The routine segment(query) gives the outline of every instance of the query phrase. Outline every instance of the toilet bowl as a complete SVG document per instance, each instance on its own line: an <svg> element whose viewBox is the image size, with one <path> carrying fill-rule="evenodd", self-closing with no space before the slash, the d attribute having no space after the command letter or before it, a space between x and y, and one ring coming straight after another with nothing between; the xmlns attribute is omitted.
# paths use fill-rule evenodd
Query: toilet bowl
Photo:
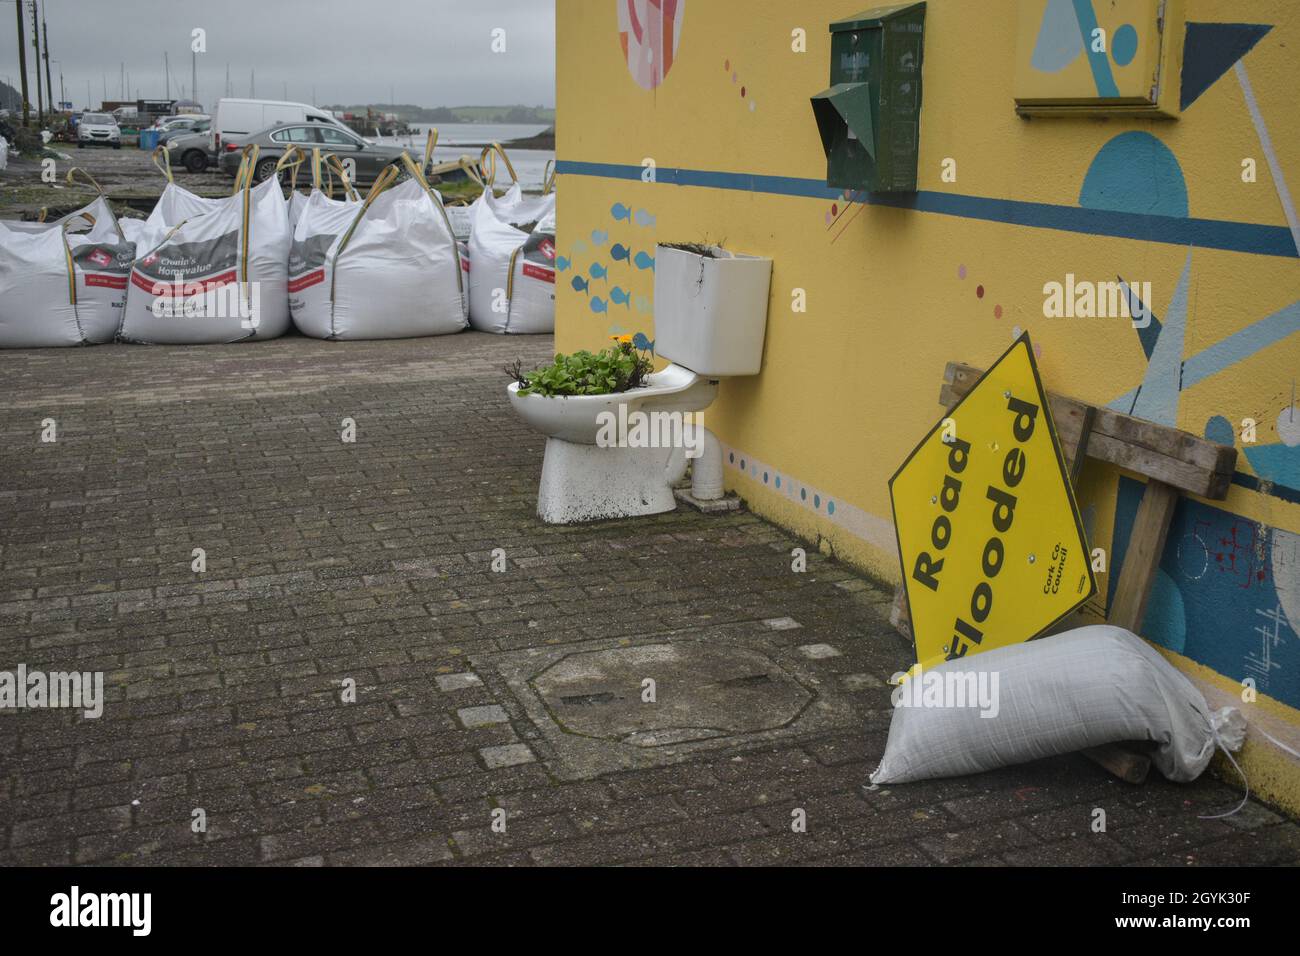
<svg viewBox="0 0 1300 956"><path fill-rule="evenodd" d="M719 382L677 365L671 365L647 377L645 386L624 393L590 396L548 397L537 395L519 396L517 382L509 386L509 398L516 412L530 425L547 436L537 510L543 522L560 524L662 513L676 507L673 487L684 477L689 463L688 452L705 445L702 426L682 420L681 442L665 444L659 440L657 413L691 414L706 409L717 396ZM619 440L618 423L636 422L639 415L655 425L654 445L598 444L603 435Z"/></svg>
<svg viewBox="0 0 1300 956"><path fill-rule="evenodd" d="M547 523L561 524L663 513L677 507L673 489L693 462L693 495L702 501L722 497L721 446L693 414L704 411L716 398L722 376L756 374L760 369L772 260L728 253L715 247L708 255L661 246L656 250L655 321L659 355L673 363L647 377L644 385L626 392L594 396L520 396L518 382L508 386L509 401L522 419L547 437L536 513Z"/></svg>

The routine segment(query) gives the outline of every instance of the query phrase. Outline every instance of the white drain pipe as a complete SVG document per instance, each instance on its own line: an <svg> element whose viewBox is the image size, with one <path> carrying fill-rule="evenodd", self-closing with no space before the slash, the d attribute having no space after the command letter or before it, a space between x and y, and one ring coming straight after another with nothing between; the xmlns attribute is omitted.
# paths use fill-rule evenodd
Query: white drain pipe
<svg viewBox="0 0 1300 956"><path fill-rule="evenodd" d="M721 499L724 495L722 446L720 442L714 434L701 425L696 424L691 426L695 431L693 438L694 446L703 448L700 457L692 459L692 496L699 501L712 501Z"/></svg>

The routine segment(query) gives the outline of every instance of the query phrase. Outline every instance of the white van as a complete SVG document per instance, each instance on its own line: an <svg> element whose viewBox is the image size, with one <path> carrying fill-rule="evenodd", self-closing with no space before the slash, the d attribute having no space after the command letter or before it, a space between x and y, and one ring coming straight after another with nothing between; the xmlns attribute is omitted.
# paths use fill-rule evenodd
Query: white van
<svg viewBox="0 0 1300 956"><path fill-rule="evenodd" d="M242 147L245 138L281 123L309 123L318 122L324 125L341 126L329 112L303 103L264 100L224 98L218 101L211 126L214 151L219 155L230 141Z"/></svg>

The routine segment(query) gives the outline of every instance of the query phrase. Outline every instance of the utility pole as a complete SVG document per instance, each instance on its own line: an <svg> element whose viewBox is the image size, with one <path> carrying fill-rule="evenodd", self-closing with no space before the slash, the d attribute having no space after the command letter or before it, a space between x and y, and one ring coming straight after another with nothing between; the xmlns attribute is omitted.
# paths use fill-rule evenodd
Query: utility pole
<svg viewBox="0 0 1300 956"><path fill-rule="evenodd" d="M45 123L40 64L40 39L38 15L36 0L30 0L31 6L33 33L33 43L36 57L35 68L38 115L38 125L43 126Z"/></svg>
<svg viewBox="0 0 1300 956"><path fill-rule="evenodd" d="M166 51L164 53L165 79L165 99L170 100L170 76L168 55Z"/></svg>
<svg viewBox="0 0 1300 956"><path fill-rule="evenodd" d="M22 2L15 4L17 15L17 31L22 100L23 126L30 126L30 105L28 93L28 77L26 71L26 62L23 11Z"/></svg>
<svg viewBox="0 0 1300 956"><path fill-rule="evenodd" d="M197 52L192 49L192 72L190 98L197 103L198 88L197 87Z"/></svg>
<svg viewBox="0 0 1300 956"><path fill-rule="evenodd" d="M230 74L230 66L228 61L226 67L225 95L228 99L232 96Z"/></svg>
<svg viewBox="0 0 1300 956"><path fill-rule="evenodd" d="M48 26L44 12L44 5L41 9L42 29L44 36L44 54L46 73L46 87L51 101L51 112L54 113L53 104L53 90L50 69L49 43L48 34Z"/></svg>

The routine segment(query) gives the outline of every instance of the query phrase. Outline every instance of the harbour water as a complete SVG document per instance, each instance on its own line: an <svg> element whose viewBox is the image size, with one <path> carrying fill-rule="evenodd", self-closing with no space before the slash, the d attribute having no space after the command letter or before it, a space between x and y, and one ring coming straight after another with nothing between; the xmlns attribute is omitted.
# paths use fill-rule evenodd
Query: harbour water
<svg viewBox="0 0 1300 956"><path fill-rule="evenodd" d="M437 124L439 138L434 157L436 162L454 161L463 155L477 160L483 144L495 142L507 143L512 140L534 136L548 128L543 124L460 123L456 124ZM547 163L555 158L554 150L508 149L508 154L524 190L534 192L542 188ZM376 142L406 146L414 150L423 149L425 137L430 124L411 124L416 131L408 136L388 137L368 137ZM508 180L508 172L499 165L497 185L504 185Z"/></svg>

